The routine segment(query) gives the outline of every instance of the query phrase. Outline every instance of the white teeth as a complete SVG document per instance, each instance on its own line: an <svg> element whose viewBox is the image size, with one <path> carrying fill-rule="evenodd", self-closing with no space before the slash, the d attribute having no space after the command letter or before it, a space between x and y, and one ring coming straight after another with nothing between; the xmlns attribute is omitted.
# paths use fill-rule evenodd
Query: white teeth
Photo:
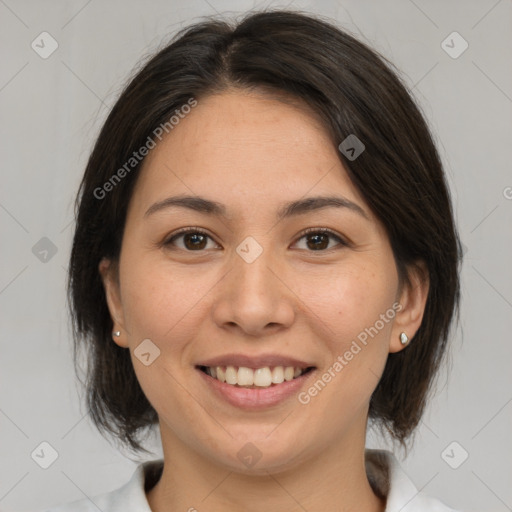
<svg viewBox="0 0 512 512"><path fill-rule="evenodd" d="M219 381L224 382L226 381L226 375L224 369L221 367L216 367L217 376L216 377Z"/></svg>
<svg viewBox="0 0 512 512"><path fill-rule="evenodd" d="M254 383L254 372L252 369L244 367L239 367L237 377L238 375L237 381L238 385L243 386L252 386Z"/></svg>
<svg viewBox="0 0 512 512"><path fill-rule="evenodd" d="M226 383L231 384L237 384L238 380L237 374L237 370L232 366L227 366L226 369L225 375L226 379Z"/></svg>
<svg viewBox="0 0 512 512"><path fill-rule="evenodd" d="M284 378L286 381L290 381L293 379L294 373L294 368L292 367L286 367L284 370Z"/></svg>
<svg viewBox="0 0 512 512"><path fill-rule="evenodd" d="M253 372L254 374L254 385L262 387L269 387L272 383L272 375L269 367L263 367L265 368L260 368Z"/></svg>
<svg viewBox="0 0 512 512"><path fill-rule="evenodd" d="M279 384L283 382L284 382L284 370L282 366L276 366L272 371L272 383Z"/></svg>
<svg viewBox="0 0 512 512"><path fill-rule="evenodd" d="M268 367L259 368L255 370L251 368L241 366L241 367L230 366L224 367L218 366L216 367L206 367L206 373L212 377L222 382L233 385L253 387L268 387L274 384L280 384L286 381L290 381L298 377L304 373L305 369L291 366L284 367L278 366L272 368Z"/></svg>

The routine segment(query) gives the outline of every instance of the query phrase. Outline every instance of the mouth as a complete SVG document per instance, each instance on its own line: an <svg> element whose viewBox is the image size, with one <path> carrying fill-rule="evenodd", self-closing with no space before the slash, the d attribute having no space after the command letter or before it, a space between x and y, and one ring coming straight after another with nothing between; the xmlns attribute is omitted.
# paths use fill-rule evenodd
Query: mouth
<svg viewBox="0 0 512 512"><path fill-rule="evenodd" d="M195 364L195 369L202 383L200 388L208 390L208 397L217 397L220 401L246 411L262 411L268 408L277 407L286 404L294 404L290 400L313 381L318 370L317 366L312 364L312 359L302 360L287 354L267 353L252 354L230 353L217 356L199 361Z"/></svg>
<svg viewBox="0 0 512 512"><path fill-rule="evenodd" d="M210 366L198 365L196 368L212 378L220 382L237 388L256 389L262 389L275 387L287 382L293 381L314 370L314 366L303 367L295 366L268 366L257 368L253 368L242 366Z"/></svg>

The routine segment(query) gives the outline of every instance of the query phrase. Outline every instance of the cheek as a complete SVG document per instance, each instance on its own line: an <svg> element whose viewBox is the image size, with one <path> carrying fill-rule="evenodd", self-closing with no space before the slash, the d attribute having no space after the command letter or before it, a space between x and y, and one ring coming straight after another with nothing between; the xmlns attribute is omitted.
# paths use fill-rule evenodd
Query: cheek
<svg viewBox="0 0 512 512"><path fill-rule="evenodd" d="M161 340L174 329L182 328L186 323L187 316L204 293L205 284L197 277L190 279L187 274L171 266L166 261L132 251L131 255L127 250L128 255L122 263L120 270L121 274L123 310L127 329L133 339L146 338Z"/></svg>
<svg viewBox="0 0 512 512"><path fill-rule="evenodd" d="M302 298L309 311L314 313L320 324L324 324L329 339L339 333L339 341L346 341L349 337L353 337L379 320L381 314L385 314L392 306L396 292L396 281L393 271L378 264L348 264L338 269L331 267L327 272L325 268L314 272L304 272L300 280L296 280L298 288L298 296ZM386 322L384 328L379 324L379 330L387 332L392 322Z"/></svg>
<svg viewBox="0 0 512 512"><path fill-rule="evenodd" d="M178 270L167 262L139 252L127 250L126 258L121 261L120 274L122 289L123 310L134 370L145 395L160 415L163 403L168 411L179 409L183 411L192 404L180 399L181 387L178 383L183 378L175 372L181 361L187 358L190 341L194 339L197 327L200 323L197 317L201 298L210 286L199 278L201 271L196 271L192 279L189 273ZM154 360L148 365L142 364L137 355L139 344L147 338L158 348L156 350L149 344L150 358Z"/></svg>
<svg viewBox="0 0 512 512"><path fill-rule="evenodd" d="M395 314L393 307L397 283L392 268L386 267L381 260L372 263L347 265L336 272L332 271L322 277L318 274L302 281L303 292L307 297L306 304L315 315L319 343L325 354L323 374L328 382L323 392L325 400L317 402L319 407L323 404L330 404L337 413L347 413L347 408L354 408L353 413L361 407L365 407L383 371L389 350L389 340ZM313 395L323 389L321 383L310 391Z"/></svg>

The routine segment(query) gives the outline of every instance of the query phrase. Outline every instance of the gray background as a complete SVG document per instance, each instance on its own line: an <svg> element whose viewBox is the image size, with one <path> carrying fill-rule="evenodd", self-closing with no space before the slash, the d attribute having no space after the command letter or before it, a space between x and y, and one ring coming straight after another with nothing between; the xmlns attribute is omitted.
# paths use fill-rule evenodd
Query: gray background
<svg viewBox="0 0 512 512"><path fill-rule="evenodd" d="M403 467L419 488L462 510L512 511L511 371L512 283L511 259L512 175L509 168L512 125L512 4L511 0L437 1L418 0L289 2L215 0L104 1L30 1L0 0L0 43L1 172L0 207L1 245L0 286L1 335L0 382L0 510L34 510L104 492L126 483L139 461L118 450L95 431L84 412L74 374L64 288L72 231L72 203L92 142L134 65L165 41L178 29L201 16L271 6L288 6L326 15L391 59L403 72L406 82L413 88L436 135L449 178L458 224L466 252L462 275L462 305L461 326L454 335L450 363L440 374L437 395L430 405ZM49 32L60 46L45 60L30 46L43 30ZM457 59L448 55L440 44L455 30L470 44ZM58 459L45 470L30 456L44 440L58 452ZM384 446L383 441L370 434L370 446ZM159 439L147 443L160 456ZM461 40L448 41L455 51L461 48ZM46 236L58 252L43 253L49 246ZM470 456L456 469L451 468L461 462L466 451Z"/></svg>

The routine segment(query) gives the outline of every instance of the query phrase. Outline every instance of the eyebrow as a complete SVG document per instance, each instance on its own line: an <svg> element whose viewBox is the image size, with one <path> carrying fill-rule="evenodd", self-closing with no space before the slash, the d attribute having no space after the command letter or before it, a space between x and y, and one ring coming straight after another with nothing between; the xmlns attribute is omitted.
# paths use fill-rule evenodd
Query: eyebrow
<svg viewBox="0 0 512 512"><path fill-rule="evenodd" d="M345 208L358 214L364 218L370 220L369 216L360 206L344 197L338 196L316 196L292 201L281 205L277 213L277 219L280 220L302 214L327 208ZM150 206L144 215L146 217L164 209L175 207L180 207L189 209L198 212L220 217L228 218L226 211L226 207L221 203L198 196L180 195L182 196L173 196L157 202Z"/></svg>

